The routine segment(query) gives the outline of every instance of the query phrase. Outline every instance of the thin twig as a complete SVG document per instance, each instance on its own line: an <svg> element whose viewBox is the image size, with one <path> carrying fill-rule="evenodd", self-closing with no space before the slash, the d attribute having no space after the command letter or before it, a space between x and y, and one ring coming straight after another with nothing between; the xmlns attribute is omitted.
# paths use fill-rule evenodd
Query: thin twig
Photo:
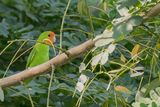
<svg viewBox="0 0 160 107"><path fill-rule="evenodd" d="M47 106L45 107L49 107L50 94L51 89L50 91L53 79L54 72L55 68L53 64L52 66L51 64L52 68L51 76L48 88L48 92L47 101Z"/></svg>
<svg viewBox="0 0 160 107"><path fill-rule="evenodd" d="M65 10L62 20L60 31L60 48L62 48L62 40L63 30L65 18L69 7L71 2L71 0L68 0L68 3ZM58 52L61 53L61 50Z"/></svg>

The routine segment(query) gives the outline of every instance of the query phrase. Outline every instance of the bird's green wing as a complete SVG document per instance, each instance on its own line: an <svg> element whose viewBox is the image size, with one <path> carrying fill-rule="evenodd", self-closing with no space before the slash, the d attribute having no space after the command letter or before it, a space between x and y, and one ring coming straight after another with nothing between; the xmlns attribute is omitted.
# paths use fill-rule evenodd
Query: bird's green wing
<svg viewBox="0 0 160 107"><path fill-rule="evenodd" d="M36 55L37 52L36 47L34 47L31 52L29 56L27 61L26 68L30 67L30 65Z"/></svg>

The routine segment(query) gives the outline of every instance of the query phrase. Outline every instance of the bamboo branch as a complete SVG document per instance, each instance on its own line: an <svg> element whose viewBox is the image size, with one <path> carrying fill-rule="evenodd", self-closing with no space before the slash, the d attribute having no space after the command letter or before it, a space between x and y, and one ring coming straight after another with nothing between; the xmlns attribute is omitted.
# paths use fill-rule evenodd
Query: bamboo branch
<svg viewBox="0 0 160 107"><path fill-rule="evenodd" d="M160 3L156 4L153 8L151 8L147 14L142 18L145 20L146 20L159 14L160 12Z"/></svg>
<svg viewBox="0 0 160 107"><path fill-rule="evenodd" d="M70 54L69 58L65 53L63 53L58 55L47 62L40 65L36 66L32 68L27 69L16 74L0 79L0 85L2 88L10 86L17 84L20 84L21 81L40 75L40 74L48 72L52 65L57 66L62 65L67 62L67 61L75 58L81 55L94 47L94 42L93 40L89 40L75 47L68 50L67 52L71 53Z"/></svg>

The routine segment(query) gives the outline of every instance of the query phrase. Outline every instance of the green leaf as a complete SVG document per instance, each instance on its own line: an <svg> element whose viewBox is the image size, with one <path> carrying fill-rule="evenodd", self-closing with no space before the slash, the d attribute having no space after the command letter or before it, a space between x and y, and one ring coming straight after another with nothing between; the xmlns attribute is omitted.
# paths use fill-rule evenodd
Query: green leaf
<svg viewBox="0 0 160 107"><path fill-rule="evenodd" d="M29 25L25 27L20 29L21 30L16 31L18 32L21 32L28 31L32 29L33 29L33 25Z"/></svg>
<svg viewBox="0 0 160 107"><path fill-rule="evenodd" d="M78 0L78 5L77 6L78 12L82 15L88 15L88 9L87 5L86 0Z"/></svg>
<svg viewBox="0 0 160 107"><path fill-rule="evenodd" d="M132 24L132 26L137 26L141 24L143 20L143 18L139 16L133 16L129 19L128 23Z"/></svg>
<svg viewBox="0 0 160 107"><path fill-rule="evenodd" d="M152 102L152 107L158 107L158 105L154 102Z"/></svg>
<svg viewBox="0 0 160 107"><path fill-rule="evenodd" d="M0 99L3 103L4 99L4 93L1 87L0 88Z"/></svg>
<svg viewBox="0 0 160 107"><path fill-rule="evenodd" d="M7 23L3 20L0 24L0 35L4 35L2 36L7 37L9 33L8 28L9 30L9 27Z"/></svg>
<svg viewBox="0 0 160 107"><path fill-rule="evenodd" d="M148 95L148 94L151 90L156 88L156 87L160 86L160 81L158 77L157 79L155 79L151 82L147 84L142 87L141 91L144 95L144 97Z"/></svg>
<svg viewBox="0 0 160 107"><path fill-rule="evenodd" d="M148 107L146 104L142 103L141 102L140 107Z"/></svg>
<svg viewBox="0 0 160 107"><path fill-rule="evenodd" d="M118 5L117 8L118 13L119 11L120 16L128 16L129 15L129 11L128 8L124 7L122 7Z"/></svg>
<svg viewBox="0 0 160 107"><path fill-rule="evenodd" d="M113 33L114 31L113 36L113 38L117 40L121 40L125 38L124 37L128 35L133 29L133 26L129 23L121 23L113 27Z"/></svg>
<svg viewBox="0 0 160 107"><path fill-rule="evenodd" d="M158 87L155 89L158 95L160 96L160 87Z"/></svg>
<svg viewBox="0 0 160 107"><path fill-rule="evenodd" d="M139 1L137 0L119 0L118 3L122 5L124 7L129 7L134 5Z"/></svg>
<svg viewBox="0 0 160 107"><path fill-rule="evenodd" d="M84 71L83 70L83 74L90 78L92 78L96 75L89 69L88 69Z"/></svg>
<svg viewBox="0 0 160 107"><path fill-rule="evenodd" d="M32 13L27 11L26 14L26 15L34 21L39 22L38 18L33 14Z"/></svg>

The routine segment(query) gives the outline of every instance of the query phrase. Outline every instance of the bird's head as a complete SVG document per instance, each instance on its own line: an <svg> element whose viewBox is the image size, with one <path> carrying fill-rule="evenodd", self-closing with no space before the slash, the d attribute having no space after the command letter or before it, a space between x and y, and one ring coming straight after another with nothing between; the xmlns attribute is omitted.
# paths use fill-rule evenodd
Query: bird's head
<svg viewBox="0 0 160 107"><path fill-rule="evenodd" d="M40 36L39 35L38 42L40 42L44 43L48 45L52 45L56 40L55 35L55 33L51 31L47 31L43 32Z"/></svg>

